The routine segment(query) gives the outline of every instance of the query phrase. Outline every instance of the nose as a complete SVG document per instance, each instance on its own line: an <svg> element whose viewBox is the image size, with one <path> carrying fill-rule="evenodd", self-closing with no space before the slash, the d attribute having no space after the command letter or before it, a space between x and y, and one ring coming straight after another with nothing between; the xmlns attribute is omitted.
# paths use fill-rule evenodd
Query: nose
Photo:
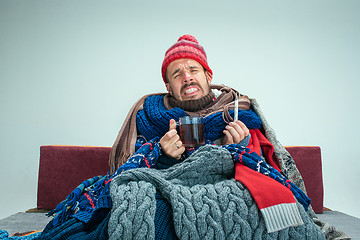
<svg viewBox="0 0 360 240"><path fill-rule="evenodd" d="M187 81L191 81L192 79L191 74L189 72L185 72L184 76L184 80Z"/></svg>

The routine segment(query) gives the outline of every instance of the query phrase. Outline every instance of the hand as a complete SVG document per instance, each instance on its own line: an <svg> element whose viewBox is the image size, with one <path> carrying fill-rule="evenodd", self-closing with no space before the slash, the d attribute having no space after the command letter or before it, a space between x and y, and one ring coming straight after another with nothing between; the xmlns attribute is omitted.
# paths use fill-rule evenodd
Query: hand
<svg viewBox="0 0 360 240"><path fill-rule="evenodd" d="M182 154L185 150L185 148L182 144L180 137L177 133L176 128L176 121L173 119L171 119L169 125L169 130L160 140L160 144L164 153L168 156L179 160L180 159Z"/></svg>
<svg viewBox="0 0 360 240"><path fill-rule="evenodd" d="M225 135L222 142L223 145L228 144L237 144L241 142L244 138L248 136L249 132L249 130L243 122L239 121L235 122L230 122L229 125L226 126L224 131L223 132Z"/></svg>

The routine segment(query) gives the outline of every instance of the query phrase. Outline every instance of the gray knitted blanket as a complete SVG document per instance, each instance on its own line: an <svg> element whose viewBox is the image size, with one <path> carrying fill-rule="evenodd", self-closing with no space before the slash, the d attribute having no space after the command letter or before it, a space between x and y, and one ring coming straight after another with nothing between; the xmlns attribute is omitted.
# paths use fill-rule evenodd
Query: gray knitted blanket
<svg viewBox="0 0 360 240"><path fill-rule="evenodd" d="M176 234L181 239L325 239L324 235L314 223L302 206L298 204L299 211L304 224L296 227L290 227L277 232L268 233L262 215L250 193L240 182L234 180L234 163L229 152L221 147L206 145L199 149L186 160L166 170L146 169L135 169L125 172L118 176L112 181L110 189L113 205L108 226L109 239L154 239L155 235L154 221L156 206L155 193L157 189L170 203L173 211L173 218Z"/></svg>

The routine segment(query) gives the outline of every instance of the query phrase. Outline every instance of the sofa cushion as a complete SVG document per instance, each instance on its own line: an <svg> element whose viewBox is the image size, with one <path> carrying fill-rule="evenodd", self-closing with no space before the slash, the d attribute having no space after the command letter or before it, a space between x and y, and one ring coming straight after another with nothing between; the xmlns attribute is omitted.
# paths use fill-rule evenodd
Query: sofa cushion
<svg viewBox="0 0 360 240"><path fill-rule="evenodd" d="M61 146L40 146L40 160L38 182L37 204L37 208L42 209L51 209L55 208L57 204L64 200L67 195L81 183L87 179L99 175L105 175L109 168L108 163L111 147L105 147Z"/></svg>
<svg viewBox="0 0 360 240"><path fill-rule="evenodd" d="M303 178L307 192L308 197L310 198L312 202L311 205L315 213L323 213L323 181L322 172L321 151L320 147L314 146L290 146L286 148L293 158Z"/></svg>

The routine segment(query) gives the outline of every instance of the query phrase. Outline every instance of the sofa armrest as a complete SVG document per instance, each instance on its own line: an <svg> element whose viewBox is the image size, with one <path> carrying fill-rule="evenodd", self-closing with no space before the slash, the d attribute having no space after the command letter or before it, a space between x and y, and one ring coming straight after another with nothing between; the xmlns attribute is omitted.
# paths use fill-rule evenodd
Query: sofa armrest
<svg viewBox="0 0 360 240"><path fill-rule="evenodd" d="M60 146L49 145L40 147L40 159L38 180L37 201L37 209L54 209L57 205L59 203L64 200L66 196L82 182L87 179L99 175L105 175L109 169L108 161L111 147Z"/></svg>
<svg viewBox="0 0 360 240"><path fill-rule="evenodd" d="M323 213L323 197L324 193L323 188L322 165L321 156L321 151L320 147L316 146L290 146L286 148L293 158L297 167L301 174L304 181L308 197L312 200L311 205L315 213Z"/></svg>

